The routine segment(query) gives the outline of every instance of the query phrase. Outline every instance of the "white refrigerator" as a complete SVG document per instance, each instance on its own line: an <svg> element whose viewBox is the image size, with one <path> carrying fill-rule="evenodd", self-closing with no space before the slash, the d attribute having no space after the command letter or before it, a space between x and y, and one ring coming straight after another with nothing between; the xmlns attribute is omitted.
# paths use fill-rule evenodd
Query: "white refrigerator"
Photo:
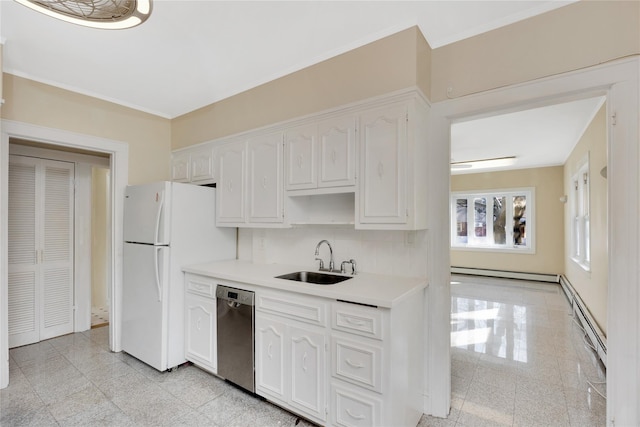
<svg viewBox="0 0 640 427"><path fill-rule="evenodd" d="M185 362L184 335L184 274L181 269L183 265L236 258L237 228L216 228L215 223L215 188L169 182L158 182L127 187L125 192L124 211L123 292L122 311L122 347L124 351L160 371L164 371Z"/></svg>

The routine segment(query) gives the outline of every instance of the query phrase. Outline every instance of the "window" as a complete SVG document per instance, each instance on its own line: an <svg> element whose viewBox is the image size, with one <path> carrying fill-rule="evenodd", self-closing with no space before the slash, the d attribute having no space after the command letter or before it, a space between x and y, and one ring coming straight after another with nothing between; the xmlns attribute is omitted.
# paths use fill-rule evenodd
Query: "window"
<svg viewBox="0 0 640 427"><path fill-rule="evenodd" d="M590 204L589 200L590 192L589 160L587 155L582 161L578 163L577 170L572 177L571 208L572 228L572 259L588 272L590 269Z"/></svg>
<svg viewBox="0 0 640 427"><path fill-rule="evenodd" d="M452 234L451 242L453 249L457 248L521 252L530 253L534 251L533 240L534 230L533 215L534 193L533 187L524 189L490 190L481 193L461 192L452 193L451 202L452 222L451 220Z"/></svg>

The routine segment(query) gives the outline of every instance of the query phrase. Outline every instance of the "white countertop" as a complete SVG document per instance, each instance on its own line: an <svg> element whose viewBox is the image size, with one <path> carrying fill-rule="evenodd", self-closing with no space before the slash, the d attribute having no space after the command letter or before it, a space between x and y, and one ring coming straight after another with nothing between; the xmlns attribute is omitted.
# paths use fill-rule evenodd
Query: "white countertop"
<svg viewBox="0 0 640 427"><path fill-rule="evenodd" d="M427 284L426 278L410 278L364 273L359 273L348 280L332 285L320 285L275 278L280 275L300 271L315 271L306 267L282 264L259 264L237 260L231 260L183 266L183 271L190 273L232 281L241 282L267 288L304 294L333 299L337 299L389 308L413 294L426 288Z"/></svg>

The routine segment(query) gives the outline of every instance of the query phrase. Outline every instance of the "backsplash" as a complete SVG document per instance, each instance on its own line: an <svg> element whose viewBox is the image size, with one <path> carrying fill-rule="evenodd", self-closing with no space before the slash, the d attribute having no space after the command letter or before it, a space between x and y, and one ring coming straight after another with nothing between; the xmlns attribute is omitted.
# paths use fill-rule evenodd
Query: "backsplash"
<svg viewBox="0 0 640 427"><path fill-rule="evenodd" d="M305 266L315 271L319 268L314 253L317 243L324 239L329 241L333 249L335 265L338 270L343 260L356 259L358 271L377 274L393 275L405 277L427 277L427 270L428 231L396 231L354 230L353 226L301 226L288 229L239 229L238 248L238 258L259 263L278 263ZM327 245L321 245L320 254L328 267L329 251Z"/></svg>

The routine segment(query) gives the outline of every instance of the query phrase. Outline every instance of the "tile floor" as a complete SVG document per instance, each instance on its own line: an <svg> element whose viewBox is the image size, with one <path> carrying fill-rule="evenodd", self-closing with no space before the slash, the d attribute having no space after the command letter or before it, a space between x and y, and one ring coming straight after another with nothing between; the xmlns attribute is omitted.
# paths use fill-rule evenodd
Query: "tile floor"
<svg viewBox="0 0 640 427"><path fill-rule="evenodd" d="M109 321L109 315L108 308L102 307L98 307L92 306L91 311L91 327L99 327L108 325Z"/></svg>
<svg viewBox="0 0 640 427"><path fill-rule="evenodd" d="M605 426L605 402L586 381L590 379L600 390L604 390L604 371L584 342L580 330L572 321L568 304L557 285L522 282L510 285L507 281L455 277L452 286L452 409L448 420L424 416L418 426L553 426ZM104 327L65 336L10 350L10 386L0 392L0 426L213 426L297 426L308 427L309 423L277 407L247 394L193 366L184 366L171 373L160 373L124 353L110 353L107 346L108 328Z"/></svg>
<svg viewBox="0 0 640 427"><path fill-rule="evenodd" d="M559 285L542 283L459 276L453 276L451 289L452 405L450 416L445 420L424 416L419 426L606 426L606 401L593 388L604 394L606 389L604 368L584 340L584 335L579 326L574 323L569 304Z"/></svg>

